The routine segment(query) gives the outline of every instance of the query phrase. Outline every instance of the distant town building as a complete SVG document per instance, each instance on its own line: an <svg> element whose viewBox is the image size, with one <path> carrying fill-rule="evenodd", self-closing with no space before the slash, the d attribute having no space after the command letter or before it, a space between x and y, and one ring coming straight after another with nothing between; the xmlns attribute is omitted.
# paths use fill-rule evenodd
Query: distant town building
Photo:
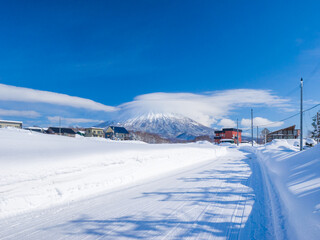
<svg viewBox="0 0 320 240"><path fill-rule="evenodd" d="M106 131L105 133L105 137L108 138L116 140L128 140L130 139L130 135L128 131L123 127L109 126Z"/></svg>
<svg viewBox="0 0 320 240"><path fill-rule="evenodd" d="M47 131L45 131L49 134L60 135L64 136L75 137L76 133L72 128L56 127L49 127Z"/></svg>
<svg viewBox="0 0 320 240"><path fill-rule="evenodd" d="M77 135L81 136L85 136L85 131L79 130L77 131L73 130L75 131Z"/></svg>
<svg viewBox="0 0 320 240"><path fill-rule="evenodd" d="M300 134L300 130L299 129L295 129L295 125L275 131L268 134L267 135L267 142L271 142L274 139L296 139L298 138Z"/></svg>
<svg viewBox="0 0 320 240"><path fill-rule="evenodd" d="M267 141L267 136L270 132L271 131L266 128L264 128L261 132L261 136L263 140L264 143L268 142Z"/></svg>
<svg viewBox="0 0 320 240"><path fill-rule="evenodd" d="M92 127L90 128L86 128L85 131L85 137L99 137L103 138L105 137L104 130L103 128Z"/></svg>
<svg viewBox="0 0 320 240"><path fill-rule="evenodd" d="M0 128L12 127L15 128L22 128L22 122L18 121L1 120L0 120Z"/></svg>
<svg viewBox="0 0 320 240"><path fill-rule="evenodd" d="M37 127L27 127L23 129L36 132L43 133L46 131L42 128L38 127Z"/></svg>
<svg viewBox="0 0 320 240"><path fill-rule="evenodd" d="M218 144L220 143L222 139L229 139L234 141L234 143L237 143L238 139L237 138L237 129L235 128L225 128L220 131L215 131L215 133L214 142ZM241 143L241 136L242 130L239 129L238 132L239 139L239 143Z"/></svg>

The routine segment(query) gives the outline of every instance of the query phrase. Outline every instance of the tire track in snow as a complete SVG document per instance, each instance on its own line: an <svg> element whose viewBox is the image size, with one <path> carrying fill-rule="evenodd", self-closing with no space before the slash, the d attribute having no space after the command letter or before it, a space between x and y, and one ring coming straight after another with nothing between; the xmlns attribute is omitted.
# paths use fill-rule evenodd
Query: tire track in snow
<svg viewBox="0 0 320 240"><path fill-rule="evenodd" d="M39 225L33 227L22 222L27 219L32 219L32 214L21 217L17 216L15 220L21 222L12 233L8 239L15 239L19 236L30 236L34 239L123 239L133 238L146 239L212 239L238 236L240 229L233 233L235 226L241 225L247 218L246 206L252 204L248 198L250 181L245 182L249 176L250 167L244 162L245 154L232 148L229 155L167 175L148 182L142 182L138 184L79 202L72 203L68 206L62 206L33 214L39 214L36 221Z"/></svg>

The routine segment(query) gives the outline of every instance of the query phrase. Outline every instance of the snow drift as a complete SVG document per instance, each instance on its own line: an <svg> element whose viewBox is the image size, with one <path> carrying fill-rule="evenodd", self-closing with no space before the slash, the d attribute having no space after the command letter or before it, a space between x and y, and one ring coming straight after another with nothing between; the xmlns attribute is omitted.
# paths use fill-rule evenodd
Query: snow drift
<svg viewBox="0 0 320 240"><path fill-rule="evenodd" d="M298 148L293 145L296 140L275 140L263 147L258 147L256 152L261 162L267 171L280 197L282 205L283 214L288 224L287 233L290 239L320 239L320 144L299 153Z"/></svg>
<svg viewBox="0 0 320 240"><path fill-rule="evenodd" d="M1 152L0 161L0 218L23 212L46 207L79 199L141 180L158 175L217 157L226 153L226 149L222 147L217 147L207 142L184 144L167 144L151 145L140 142L117 142L104 139L92 138L73 138L50 135L15 129L0 129L0 148Z"/></svg>

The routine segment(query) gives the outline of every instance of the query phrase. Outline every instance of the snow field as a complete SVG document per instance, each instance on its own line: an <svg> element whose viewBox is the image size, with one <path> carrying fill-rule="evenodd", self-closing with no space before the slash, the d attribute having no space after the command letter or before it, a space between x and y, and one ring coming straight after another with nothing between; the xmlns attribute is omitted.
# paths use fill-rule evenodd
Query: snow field
<svg viewBox="0 0 320 240"><path fill-rule="evenodd" d="M1 152L0 159L0 218L36 209L46 208L55 205L70 202L106 191L137 181L145 179L208 160L226 154L226 148L217 147L207 142L187 144L167 144L151 145L140 142L115 142L104 139L88 138L73 138L41 134L23 130L11 129L0 129L0 148Z"/></svg>
<svg viewBox="0 0 320 240"><path fill-rule="evenodd" d="M294 146L297 140L276 140L264 146L253 149L261 163L266 170L272 185L276 190L278 196L274 196L280 199L282 212L280 213L288 226L282 226L286 229L289 239L320 239L320 145L316 145L315 147L299 152L299 147Z"/></svg>

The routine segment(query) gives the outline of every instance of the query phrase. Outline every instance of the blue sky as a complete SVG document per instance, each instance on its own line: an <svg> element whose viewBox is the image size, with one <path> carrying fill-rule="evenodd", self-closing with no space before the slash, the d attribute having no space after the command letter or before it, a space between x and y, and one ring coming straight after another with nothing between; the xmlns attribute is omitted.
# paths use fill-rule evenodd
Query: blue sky
<svg viewBox="0 0 320 240"><path fill-rule="evenodd" d="M92 100L113 107L129 102L140 95L160 92L171 93L189 93L205 95L209 92L237 89L258 89L271 90L274 95L284 99L288 99L292 112L285 111L279 106L264 105L254 106L258 116L275 121L294 113L299 95L299 77L305 77L305 96L307 107L319 102L320 66L320 3L316 1L267 1L110 1L12 1L2 2L0 12L0 83L7 85L65 94ZM105 119L104 111L87 110L56 104L31 101L0 99L0 108L4 110L31 111L39 112L40 116L26 117L14 116L2 111L1 119L21 119L30 124L48 124L48 117L61 116L67 118ZM251 104L245 104L226 112L222 118L235 119L249 118ZM285 124L298 123L297 118Z"/></svg>

